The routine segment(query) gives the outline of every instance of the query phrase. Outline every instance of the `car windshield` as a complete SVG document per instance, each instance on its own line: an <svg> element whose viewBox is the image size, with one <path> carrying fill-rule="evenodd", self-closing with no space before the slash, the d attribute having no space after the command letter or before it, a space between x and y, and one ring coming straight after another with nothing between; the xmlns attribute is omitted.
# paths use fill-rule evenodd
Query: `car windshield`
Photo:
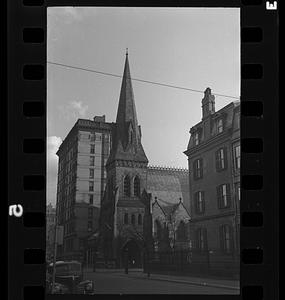
<svg viewBox="0 0 285 300"><path fill-rule="evenodd" d="M65 262L56 265L56 274L61 275L59 274L64 274L72 272L80 272L81 270L81 264L76 262ZM52 273L53 266L49 266L48 271L50 273Z"/></svg>
<svg viewBox="0 0 285 300"><path fill-rule="evenodd" d="M56 272L60 273L65 272L70 270L68 269L70 269L68 264L64 264L56 266Z"/></svg>

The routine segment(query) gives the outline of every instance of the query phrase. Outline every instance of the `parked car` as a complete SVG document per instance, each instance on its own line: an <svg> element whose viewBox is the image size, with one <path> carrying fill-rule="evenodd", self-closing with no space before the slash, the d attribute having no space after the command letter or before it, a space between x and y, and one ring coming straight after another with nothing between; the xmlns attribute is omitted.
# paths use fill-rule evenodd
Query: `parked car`
<svg viewBox="0 0 285 300"><path fill-rule="evenodd" d="M53 271L53 263L50 263L47 268L46 288L48 293L55 294L69 294L67 293L76 294L94 294L94 282L91 280L83 280L83 271L81 263L77 261L57 261L55 264L55 282L52 287Z"/></svg>

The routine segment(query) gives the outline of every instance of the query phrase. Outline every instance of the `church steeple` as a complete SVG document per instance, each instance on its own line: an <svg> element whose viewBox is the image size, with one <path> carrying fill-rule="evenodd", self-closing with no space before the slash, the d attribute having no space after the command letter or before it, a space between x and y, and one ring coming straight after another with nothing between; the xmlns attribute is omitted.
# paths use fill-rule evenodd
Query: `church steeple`
<svg viewBox="0 0 285 300"><path fill-rule="evenodd" d="M127 49L126 54L124 70L122 81L119 101L116 120L116 127L113 146L110 159L124 159L140 161L144 162L148 162L148 161L141 144L141 134L140 127L138 123L133 90L130 72L129 62L128 55L128 51Z"/></svg>

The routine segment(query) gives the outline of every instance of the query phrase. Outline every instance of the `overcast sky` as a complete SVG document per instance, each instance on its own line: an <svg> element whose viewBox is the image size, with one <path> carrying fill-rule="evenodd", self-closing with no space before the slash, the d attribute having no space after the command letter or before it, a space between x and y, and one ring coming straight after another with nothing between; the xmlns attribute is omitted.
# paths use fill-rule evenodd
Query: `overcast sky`
<svg viewBox="0 0 285 300"><path fill-rule="evenodd" d="M47 53L48 61L115 74L122 76L126 49L128 47L131 77L203 91L209 86L214 93L240 97L240 17L238 8L115 8L53 7L48 9L48 20ZM93 119L95 115L106 115L106 122L115 122L122 78L114 77L48 64L47 96L48 100L48 146L48 165L47 202L56 203L57 161L56 151L59 145L79 118ZM142 128L142 142L150 164L175 167L187 167L187 158L183 153L187 148L190 128L201 120L201 101L204 94L133 81L133 87L139 124ZM216 96L216 111L236 99Z"/></svg>

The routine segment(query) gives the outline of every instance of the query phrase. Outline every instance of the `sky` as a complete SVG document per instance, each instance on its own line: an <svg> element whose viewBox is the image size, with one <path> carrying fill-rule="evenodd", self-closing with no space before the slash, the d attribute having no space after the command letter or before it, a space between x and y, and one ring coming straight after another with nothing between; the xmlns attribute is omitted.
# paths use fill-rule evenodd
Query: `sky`
<svg viewBox="0 0 285 300"><path fill-rule="evenodd" d="M190 137L189 129L201 120L201 102L204 90L209 86L213 93L240 97L240 13L238 8L146 8L78 7L49 7L47 14L47 69L48 73L47 94L47 202L55 204L56 200L57 168L57 161L56 151L78 118L91 119L96 115L106 115L106 122L115 122L121 86L121 78L115 77L55 65L48 62L59 63L123 76L126 48L128 49L131 77L171 85L202 91L201 93L155 85L136 81L132 81L138 118L142 131L142 144L151 165L187 168L187 157L183 153L186 149ZM216 110L218 110L236 99L216 95Z"/></svg>

